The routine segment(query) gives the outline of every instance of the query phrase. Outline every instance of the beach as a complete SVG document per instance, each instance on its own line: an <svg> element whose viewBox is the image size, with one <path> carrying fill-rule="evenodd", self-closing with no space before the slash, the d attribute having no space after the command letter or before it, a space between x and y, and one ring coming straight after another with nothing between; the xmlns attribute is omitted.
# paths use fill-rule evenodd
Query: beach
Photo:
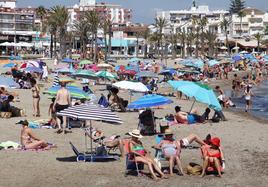
<svg viewBox="0 0 268 187"><path fill-rule="evenodd" d="M174 132L176 139L180 139L192 133L196 134L204 139L207 134L220 137L223 150L225 154L226 168L222 178L211 176L207 176L203 179L198 176L180 176L176 175L166 180L162 180L158 182L153 181L147 176L142 177L132 176L125 177L125 158L118 161L92 163L88 162L77 162L69 143L70 141L81 151L85 151L85 140L83 131L78 128L73 128L71 134L56 134L54 129L33 129L35 134L48 142L56 144L58 147L48 151L32 151L0 150L1 168L0 175L1 177L0 186L195 186L267 186L268 178L268 127L265 121L254 120L254 118L231 111L225 109L224 113L228 121L224 121L219 123L210 123L195 125L179 125L170 127ZM20 102L15 102L15 106L25 109L28 117L20 118L0 119L0 141L10 141L20 142L20 132L21 126L14 124L19 120L24 119L33 120L38 118L32 117L32 105L31 90L16 90L20 96ZM102 130L108 135L121 135L121 137L126 137L125 133L137 128L138 122L138 112L127 112L125 113L117 113L124 123L121 125L114 125L97 122L93 122L93 126ZM158 117L163 117L167 114L174 113L174 107L178 105L182 106L182 110L189 111L193 101L183 100L179 100L174 97L169 97L175 102L164 107L164 109L155 109L155 115ZM183 169L191 162L201 164L201 154L200 149L183 149L181 156ZM48 119L48 109L50 102L47 96L42 94L40 106L42 119ZM155 140L153 136L146 136L141 140L154 156L154 150L150 147L155 144ZM93 89L98 96L103 92L104 86L94 86ZM203 111L206 106L197 102L195 106L199 111ZM129 99L128 92L119 91L119 95L125 99ZM217 84L222 85L227 84L218 80ZM159 91L167 91L164 87ZM147 166L144 173L148 173ZM135 95L131 100L136 100ZM159 128L159 121L156 122ZM52 66L50 62L49 67Z"/></svg>

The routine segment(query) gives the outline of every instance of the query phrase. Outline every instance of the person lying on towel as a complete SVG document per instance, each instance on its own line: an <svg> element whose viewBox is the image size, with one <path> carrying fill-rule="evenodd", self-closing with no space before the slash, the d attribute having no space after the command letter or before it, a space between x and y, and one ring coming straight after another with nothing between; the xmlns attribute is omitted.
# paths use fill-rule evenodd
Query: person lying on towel
<svg viewBox="0 0 268 187"><path fill-rule="evenodd" d="M176 106L175 109L176 114L175 115L175 121L177 121L179 123L186 124L203 123L207 120L210 112L210 110L208 107L205 111L201 116L197 114L197 110L195 109L193 110L189 113L181 111L181 107L180 106Z"/></svg>

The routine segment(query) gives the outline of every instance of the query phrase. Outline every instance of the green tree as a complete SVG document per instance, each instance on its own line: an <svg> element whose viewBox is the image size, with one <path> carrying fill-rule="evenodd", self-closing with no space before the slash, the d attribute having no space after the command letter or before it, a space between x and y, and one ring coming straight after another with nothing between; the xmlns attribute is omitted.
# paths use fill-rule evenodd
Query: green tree
<svg viewBox="0 0 268 187"><path fill-rule="evenodd" d="M267 34L268 36L268 25L267 25L264 32L266 36Z"/></svg>
<svg viewBox="0 0 268 187"><path fill-rule="evenodd" d="M65 37L67 30L67 24L69 19L69 15L67 9L63 6L58 5L51 8L51 12L49 20L51 21L49 21L55 28L56 26L56 30L59 37L60 47L60 58L61 58L65 55L66 49Z"/></svg>
<svg viewBox="0 0 268 187"><path fill-rule="evenodd" d="M205 37L207 42L208 50L208 56L213 57L213 56L215 52L215 47L217 47L216 43L217 35L215 32L211 31L206 31L205 33Z"/></svg>
<svg viewBox="0 0 268 187"><path fill-rule="evenodd" d="M101 25L103 30L104 37L105 49L105 60L107 60L108 53L110 57L110 50L108 50L112 47L110 46L111 44L111 33L110 28L112 27L112 23L110 19L108 18L106 18L102 23L101 21ZM108 35L108 43L107 40L107 33Z"/></svg>
<svg viewBox="0 0 268 187"><path fill-rule="evenodd" d="M262 40L261 43L261 44L265 46L266 50L266 54L268 54L268 39L264 39L266 40Z"/></svg>
<svg viewBox="0 0 268 187"><path fill-rule="evenodd" d="M243 0L231 0L229 10L231 14L237 14L242 11L245 7L245 1Z"/></svg>
<svg viewBox="0 0 268 187"><path fill-rule="evenodd" d="M225 35L225 44L227 48L228 52L229 57L230 55L230 48L229 44L228 33L229 27L231 22L224 17L220 24L222 30L224 31Z"/></svg>
<svg viewBox="0 0 268 187"><path fill-rule="evenodd" d="M207 18L206 17L202 17L198 22L198 24L200 28L201 32L201 37L200 35L201 41L201 46L204 46L205 34L206 26L208 22ZM204 55L204 47L201 47L201 54Z"/></svg>
<svg viewBox="0 0 268 187"><path fill-rule="evenodd" d="M177 34L180 41L181 47L181 57L184 58L185 58L185 49L187 36L184 27L182 30L180 27Z"/></svg>
<svg viewBox="0 0 268 187"><path fill-rule="evenodd" d="M43 29L44 19L46 16L48 12L48 11L44 6L40 6L36 8L36 14L38 18L39 16L40 20L40 26L39 31L41 32L45 31Z"/></svg>
<svg viewBox="0 0 268 187"><path fill-rule="evenodd" d="M195 38L195 34L193 32L191 28L187 33L186 37L187 49L187 55L191 57L192 55L192 48L193 42Z"/></svg>
<svg viewBox="0 0 268 187"><path fill-rule="evenodd" d="M157 32L159 37L158 40L159 38L158 43L158 56L160 51L159 48L160 46L161 48L161 55L163 59L163 30L167 25L167 20L165 18L159 17L160 18L156 18L155 21L155 26L158 30L158 32Z"/></svg>
<svg viewBox="0 0 268 187"><path fill-rule="evenodd" d="M73 27L74 31L75 29L75 33L80 39L80 43L82 55L84 58L86 55L86 46L89 40L88 37L88 25L86 20L84 14L82 14L79 20L75 21Z"/></svg>
<svg viewBox="0 0 268 187"><path fill-rule="evenodd" d="M92 51L94 47L93 60L96 64L98 60L98 54L97 36L98 30L100 27L100 19L96 11L92 10L89 11L85 12L85 16L89 29L89 30L91 34L92 49Z"/></svg>
<svg viewBox="0 0 268 187"><path fill-rule="evenodd" d="M148 27L143 31L141 33L142 38L143 36L144 42L144 47L143 45L144 51L144 58L147 58L148 54L148 42L150 35L150 30Z"/></svg>
<svg viewBox="0 0 268 187"><path fill-rule="evenodd" d="M243 17L247 16L246 15L244 11L242 10L237 13L237 14L240 19L240 32L239 30L240 34L240 37L242 35L243 31L242 27L242 23Z"/></svg>
<svg viewBox="0 0 268 187"><path fill-rule="evenodd" d="M263 37L264 36L259 33L255 34L254 36L257 41L257 51L260 52L260 45Z"/></svg>

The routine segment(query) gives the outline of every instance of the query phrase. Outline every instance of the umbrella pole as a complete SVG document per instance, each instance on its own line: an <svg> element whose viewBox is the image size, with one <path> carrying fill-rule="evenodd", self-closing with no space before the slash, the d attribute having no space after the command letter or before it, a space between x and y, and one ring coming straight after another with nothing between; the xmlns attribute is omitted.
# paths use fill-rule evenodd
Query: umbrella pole
<svg viewBox="0 0 268 187"><path fill-rule="evenodd" d="M87 147L88 149L87 144L87 135L85 130L85 139L84 137L85 143L85 152L87 152ZM86 125L87 123L89 121L86 121Z"/></svg>
<svg viewBox="0 0 268 187"><path fill-rule="evenodd" d="M189 114L191 112L196 101L196 99L194 99L194 101L190 109Z"/></svg>
<svg viewBox="0 0 268 187"><path fill-rule="evenodd" d="M92 138L90 138L90 142L91 148L90 147L91 151L91 160L89 161L93 162L93 142ZM90 135L92 135L92 123L90 119Z"/></svg>

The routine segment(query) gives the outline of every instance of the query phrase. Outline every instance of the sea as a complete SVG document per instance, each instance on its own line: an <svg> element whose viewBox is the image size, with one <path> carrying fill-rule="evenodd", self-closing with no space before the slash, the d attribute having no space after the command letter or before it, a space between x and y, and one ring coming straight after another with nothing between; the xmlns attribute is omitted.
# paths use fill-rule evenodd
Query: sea
<svg viewBox="0 0 268 187"><path fill-rule="evenodd" d="M252 97L252 109L249 111L248 111L252 116L263 119L268 120L268 80L266 80L262 82L261 85L253 87L252 90L254 97ZM232 101L235 103L236 107L234 110L243 111L245 111L245 100L243 94L244 93L241 93L237 95L232 97ZM231 92L227 92L229 93L227 95L231 96Z"/></svg>

